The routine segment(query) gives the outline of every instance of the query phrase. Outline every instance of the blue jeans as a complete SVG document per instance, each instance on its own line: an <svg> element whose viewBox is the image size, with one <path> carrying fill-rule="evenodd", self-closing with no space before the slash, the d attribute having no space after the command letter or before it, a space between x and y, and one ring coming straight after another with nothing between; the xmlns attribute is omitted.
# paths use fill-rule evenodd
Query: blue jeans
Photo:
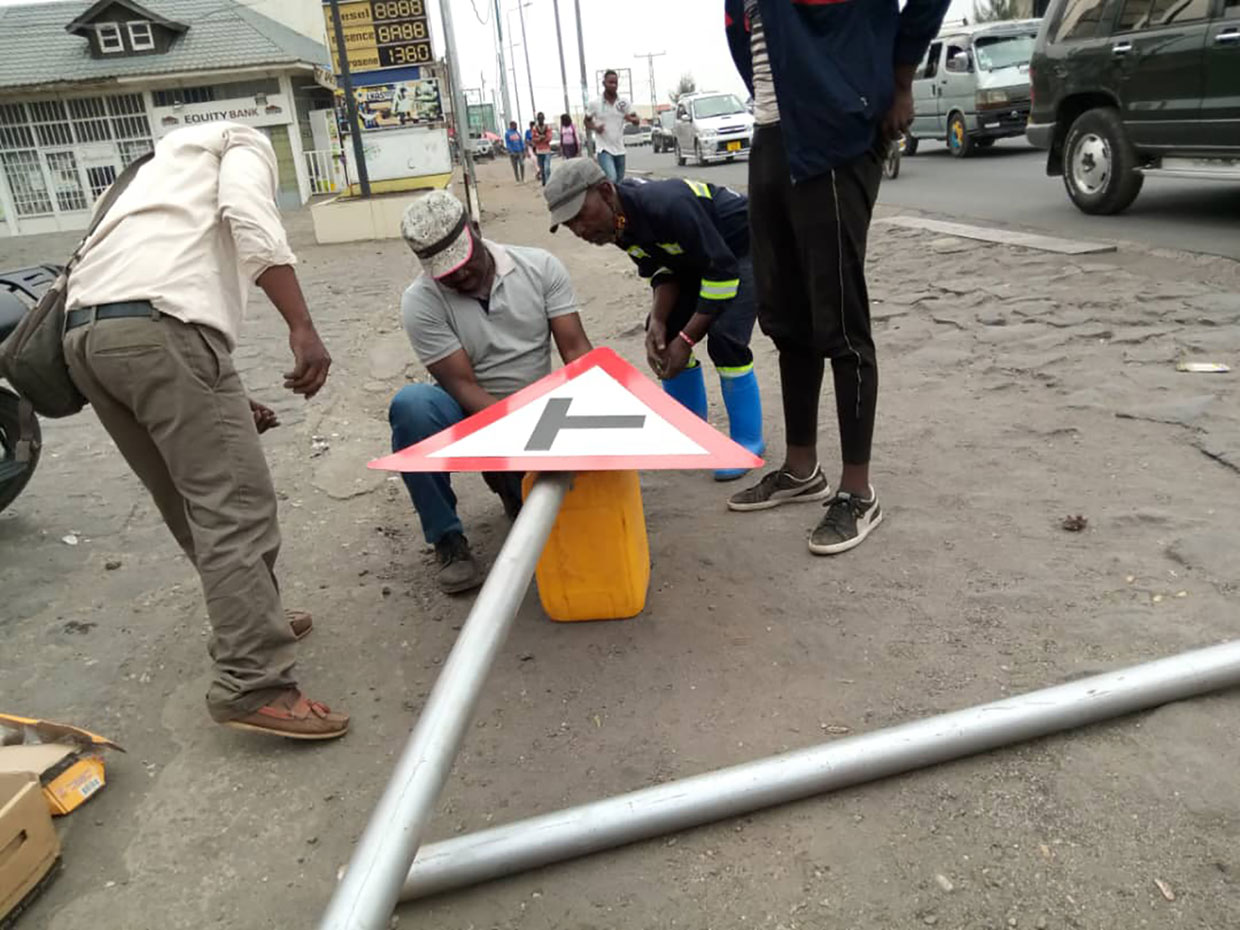
<svg viewBox="0 0 1240 930"><path fill-rule="evenodd" d="M431 384L409 384L400 390L390 403L389 412L393 451L399 451L465 419L465 413L457 402L442 388ZM463 533L462 524L456 512L457 499L451 487L450 473L401 473L421 522L426 541L433 545L452 532Z"/></svg>
<svg viewBox="0 0 1240 930"><path fill-rule="evenodd" d="M625 178L626 155L616 155L603 151L598 151L598 163L610 182L617 183Z"/></svg>
<svg viewBox="0 0 1240 930"><path fill-rule="evenodd" d="M542 176L541 182L544 187L549 180L551 173L552 157L552 153L540 153L536 155Z"/></svg>

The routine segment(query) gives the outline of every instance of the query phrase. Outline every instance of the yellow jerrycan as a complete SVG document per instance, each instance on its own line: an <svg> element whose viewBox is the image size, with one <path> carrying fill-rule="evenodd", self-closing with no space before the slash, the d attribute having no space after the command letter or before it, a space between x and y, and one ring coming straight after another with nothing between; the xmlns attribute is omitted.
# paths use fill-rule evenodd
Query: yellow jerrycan
<svg viewBox="0 0 1240 930"><path fill-rule="evenodd" d="M633 617L644 609L650 577L650 555L639 478L637 471L598 471L576 473L535 571L542 608L553 621L621 619ZM527 497L535 475L527 473L522 486Z"/></svg>

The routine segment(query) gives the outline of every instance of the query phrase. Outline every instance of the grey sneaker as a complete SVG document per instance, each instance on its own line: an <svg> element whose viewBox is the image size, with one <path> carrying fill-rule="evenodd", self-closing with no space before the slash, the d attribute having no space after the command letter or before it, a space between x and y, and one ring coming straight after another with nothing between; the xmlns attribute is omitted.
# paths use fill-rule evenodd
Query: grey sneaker
<svg viewBox="0 0 1240 930"><path fill-rule="evenodd" d="M784 467L764 475L756 485L736 493L728 500L727 505L730 510L742 512L769 509L787 503L809 502L822 500L830 495L830 487L819 465L810 477L802 479L796 477Z"/></svg>
<svg viewBox="0 0 1240 930"><path fill-rule="evenodd" d="M825 516L811 534L808 543L809 550L816 555L830 555L842 553L858 546L883 519L883 514L871 487L869 500L863 499L844 491L839 492L827 502Z"/></svg>
<svg viewBox="0 0 1240 930"><path fill-rule="evenodd" d="M483 580L483 574L472 554L465 536L460 533L450 533L435 544L436 554L441 567L437 575L437 583L442 591L449 594L463 593L479 586Z"/></svg>

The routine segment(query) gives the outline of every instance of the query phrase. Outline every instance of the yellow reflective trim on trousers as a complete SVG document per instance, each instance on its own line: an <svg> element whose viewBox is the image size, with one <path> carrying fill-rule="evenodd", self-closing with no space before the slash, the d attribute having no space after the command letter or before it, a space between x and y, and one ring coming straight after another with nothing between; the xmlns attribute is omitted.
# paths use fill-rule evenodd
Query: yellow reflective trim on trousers
<svg viewBox="0 0 1240 930"><path fill-rule="evenodd" d="M708 183L703 182L683 179L686 184L692 189L696 196L708 199L713 199Z"/></svg>
<svg viewBox="0 0 1240 930"><path fill-rule="evenodd" d="M738 294L740 279L735 279L724 281L711 281L705 279L701 280L700 298L714 300L724 300L734 298Z"/></svg>
<svg viewBox="0 0 1240 930"><path fill-rule="evenodd" d="M666 243L658 243L658 245L665 253L673 255L679 255L685 253L683 248L679 243L671 242Z"/></svg>
<svg viewBox="0 0 1240 930"><path fill-rule="evenodd" d="M633 245L626 250L629 255L639 258L645 258L650 257L648 253L639 246Z"/></svg>
<svg viewBox="0 0 1240 930"><path fill-rule="evenodd" d="M739 378L753 371L754 367L754 363L750 363L743 366L728 367L726 366L716 366L716 370L722 378Z"/></svg>

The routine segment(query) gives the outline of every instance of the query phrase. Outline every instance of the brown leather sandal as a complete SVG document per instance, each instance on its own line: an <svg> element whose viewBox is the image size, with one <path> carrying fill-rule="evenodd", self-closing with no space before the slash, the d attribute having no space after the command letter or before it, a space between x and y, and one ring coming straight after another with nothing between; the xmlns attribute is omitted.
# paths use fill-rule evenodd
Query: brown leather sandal
<svg viewBox="0 0 1240 930"><path fill-rule="evenodd" d="M223 722L224 726L242 731L258 732L300 740L324 740L340 737L348 731L349 723L348 715L333 712L325 704L307 699L297 688L291 688L266 705L249 714Z"/></svg>
<svg viewBox="0 0 1240 930"><path fill-rule="evenodd" d="M313 630L313 622L312 615L306 611L287 609L283 612L297 641L303 639Z"/></svg>

